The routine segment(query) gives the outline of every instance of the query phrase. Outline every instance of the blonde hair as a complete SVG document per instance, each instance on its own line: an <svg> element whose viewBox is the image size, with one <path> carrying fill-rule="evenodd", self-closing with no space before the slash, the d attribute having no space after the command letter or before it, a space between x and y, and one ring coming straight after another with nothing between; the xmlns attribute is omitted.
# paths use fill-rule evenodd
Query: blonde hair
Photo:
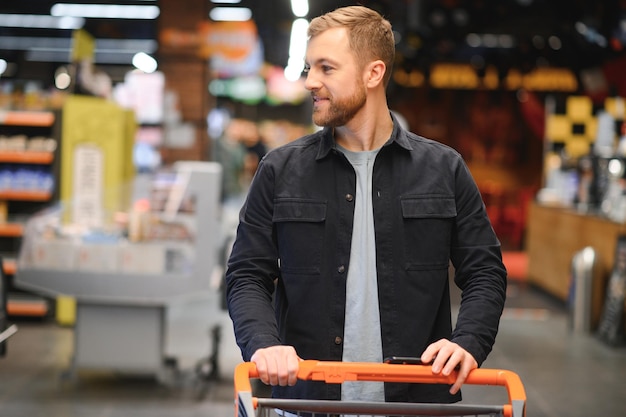
<svg viewBox="0 0 626 417"><path fill-rule="evenodd" d="M314 18L310 23L308 29L308 36L312 38L331 28L344 27L348 30L349 45L355 56L359 65L363 66L367 63L379 59L386 64L386 70L383 81L386 87L389 82L395 55L395 44L391 24L377 12L364 6L347 6Z"/></svg>

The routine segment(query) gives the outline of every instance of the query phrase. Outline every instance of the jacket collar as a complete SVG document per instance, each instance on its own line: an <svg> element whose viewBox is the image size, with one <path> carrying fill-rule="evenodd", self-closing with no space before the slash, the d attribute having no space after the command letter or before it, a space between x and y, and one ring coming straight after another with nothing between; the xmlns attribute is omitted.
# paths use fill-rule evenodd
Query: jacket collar
<svg viewBox="0 0 626 417"><path fill-rule="evenodd" d="M383 146L389 146L393 143L395 143L399 146L407 150L412 150L413 148L408 138L408 132L401 127L396 117L391 113L390 113L393 120L393 130L390 138ZM324 159L332 150L336 149L336 144L333 133L333 128L327 127L320 132L321 138L319 142L318 154L317 154L316 160Z"/></svg>

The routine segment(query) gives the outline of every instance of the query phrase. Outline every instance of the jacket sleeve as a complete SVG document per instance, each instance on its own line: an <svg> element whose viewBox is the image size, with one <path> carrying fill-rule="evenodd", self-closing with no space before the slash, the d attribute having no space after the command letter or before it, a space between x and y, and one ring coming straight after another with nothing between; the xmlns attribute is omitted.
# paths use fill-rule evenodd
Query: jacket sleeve
<svg viewBox="0 0 626 417"><path fill-rule="evenodd" d="M452 245L451 258L455 271L455 283L462 291L460 308L455 329L452 335L452 341L460 345L473 355L480 366L491 351L497 333L506 295L507 273L502 261L501 247L489 220L479 191L466 165L459 157L455 175L456 180L455 191L457 210L457 217Z"/></svg>
<svg viewBox="0 0 626 417"><path fill-rule="evenodd" d="M273 210L273 180L270 168L262 161L252 182L245 202L240 212L236 238L228 262L226 276L226 291L228 310L233 323L236 340L244 360L248 361L257 349L281 344L272 303L274 288L274 281L278 276L278 259L276 246L273 237L273 226L272 222Z"/></svg>

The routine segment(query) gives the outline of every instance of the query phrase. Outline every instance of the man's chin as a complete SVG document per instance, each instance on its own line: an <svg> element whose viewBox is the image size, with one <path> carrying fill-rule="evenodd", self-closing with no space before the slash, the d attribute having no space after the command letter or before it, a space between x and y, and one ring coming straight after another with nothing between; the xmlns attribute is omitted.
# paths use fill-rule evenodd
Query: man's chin
<svg viewBox="0 0 626 417"><path fill-rule="evenodd" d="M315 115L313 115L313 119L312 117L313 122L316 126L323 127L332 127L328 121L329 120L319 117L315 117Z"/></svg>

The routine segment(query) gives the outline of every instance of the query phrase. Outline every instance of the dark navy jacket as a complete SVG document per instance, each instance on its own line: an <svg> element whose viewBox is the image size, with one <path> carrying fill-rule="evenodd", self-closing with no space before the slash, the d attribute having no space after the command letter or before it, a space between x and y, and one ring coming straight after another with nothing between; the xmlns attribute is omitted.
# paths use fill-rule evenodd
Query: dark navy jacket
<svg viewBox="0 0 626 417"><path fill-rule="evenodd" d="M392 136L377 155L373 173L373 205L383 356L419 356L429 344L442 338L448 338L465 348L481 364L492 349L505 299L506 271L501 260L501 249L487 216L478 188L461 156L449 147L405 131L395 121ZM303 359L341 360L347 273L353 224L356 177L351 165L336 147L331 129L327 128L269 152L261 162L240 215L240 223L226 274L228 306L244 361L258 349L278 344L292 345ZM453 402L461 397L449 395L447 386L386 384L386 401ZM340 386L300 382L294 387L274 387L273 396L287 398L340 399ZM452 332L449 287L450 261L455 272L455 282L462 291L462 301L456 327Z"/></svg>

